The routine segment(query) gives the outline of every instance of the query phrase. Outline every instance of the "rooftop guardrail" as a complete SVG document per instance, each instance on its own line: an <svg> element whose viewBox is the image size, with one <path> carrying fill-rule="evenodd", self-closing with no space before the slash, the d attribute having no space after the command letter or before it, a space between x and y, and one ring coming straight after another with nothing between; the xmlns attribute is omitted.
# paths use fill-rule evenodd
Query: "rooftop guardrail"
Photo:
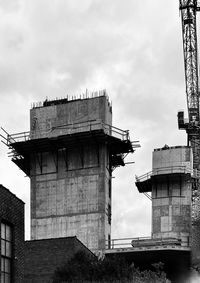
<svg viewBox="0 0 200 283"><path fill-rule="evenodd" d="M180 245L182 244L182 240L177 238L168 238L164 237L158 238L153 238L149 236L147 237L141 237L131 238L111 239L109 242L107 239L106 244L106 249L108 250L117 249L136 248L152 246L174 245ZM187 240L187 247L189 244L189 237Z"/></svg>
<svg viewBox="0 0 200 283"><path fill-rule="evenodd" d="M132 248L132 244L131 244L133 240L139 241L140 240L151 240L151 237L138 237L134 238L125 238L115 239L111 239L109 242L107 239L106 244L106 249L110 249L127 248Z"/></svg>
<svg viewBox="0 0 200 283"><path fill-rule="evenodd" d="M181 166L181 165L179 166L170 166L166 167L156 168L149 172L140 176L135 176L136 182L141 182L146 181L152 177L153 176L166 174L181 173L185 174L189 174L194 178L200 178L200 171L196 169L191 168L185 165Z"/></svg>
<svg viewBox="0 0 200 283"><path fill-rule="evenodd" d="M19 142L24 142L29 140L41 138L45 137L49 138L51 137L55 137L54 132L59 130L58 137L60 132L62 134L61 135L78 133L79 132L83 132L97 130L103 130L105 134L118 138L123 141L129 140L129 131L127 130L122 130L116 127L107 124L102 122L102 121L93 120L91 121L63 125L52 127L47 131L49 132L36 131L38 132L33 131L29 131L12 134L8 134L3 128L1 128L4 132L6 135L6 137L2 135L0 136L4 138L4 143L8 146L9 146L14 143Z"/></svg>

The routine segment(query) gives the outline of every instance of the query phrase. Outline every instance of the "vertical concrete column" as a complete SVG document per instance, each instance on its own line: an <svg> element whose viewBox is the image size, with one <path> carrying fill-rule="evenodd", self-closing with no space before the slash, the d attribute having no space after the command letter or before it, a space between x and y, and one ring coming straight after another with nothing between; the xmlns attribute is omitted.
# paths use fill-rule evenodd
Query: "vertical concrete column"
<svg viewBox="0 0 200 283"><path fill-rule="evenodd" d="M99 135L101 129L109 133L112 122L112 112L111 107L106 96L94 97L96 98L70 101L55 101L44 106L31 109L31 138L35 144L35 152L32 153L30 158L31 198L31 240L72 236L76 236L90 249L94 251L105 249L105 240L108 239L111 232L111 190L110 155L107 143L102 139L99 143ZM50 138L56 140L58 144L62 137L62 146L53 148L47 143ZM37 144L42 143L43 151L37 150Z"/></svg>
<svg viewBox="0 0 200 283"><path fill-rule="evenodd" d="M153 164L152 187L152 234L153 238L175 238L180 239L183 246L187 246L190 245L191 228L191 216L192 194L192 182L191 178L192 162L192 152L190 148L186 147L172 147L168 148L158 149L153 152Z"/></svg>

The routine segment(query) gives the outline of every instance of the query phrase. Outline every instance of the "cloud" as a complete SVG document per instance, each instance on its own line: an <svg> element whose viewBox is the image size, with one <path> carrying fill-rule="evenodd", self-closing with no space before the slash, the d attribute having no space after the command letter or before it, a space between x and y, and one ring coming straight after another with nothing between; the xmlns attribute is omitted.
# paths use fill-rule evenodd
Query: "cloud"
<svg viewBox="0 0 200 283"><path fill-rule="evenodd" d="M34 0L5 1L0 0L0 34L1 38L0 47L0 93L1 103L0 120L2 125L11 132L25 131L29 129L29 110L31 102L44 100L46 96L50 98L63 97L68 94L75 95L84 92L86 88L90 90L97 90L105 87L113 103L113 122L115 126L124 129L129 129L132 140L140 140L142 147L128 158L136 162L133 166L115 170L116 178L113 184L113 226L112 237L131 236L137 232L143 234L150 232L150 201L143 196L139 194L134 186L134 174L142 174L151 170L151 153L155 147L161 147L166 143L173 145L185 143L185 134L177 130L177 109L186 108L186 99L184 82L181 28L177 1L151 0L141 1L129 0L125 3L119 0L58 0ZM0 164L3 172L2 182L9 187L29 204L28 181L23 179L24 174L14 170L6 155L6 150L2 145L0 154L1 158Z"/></svg>
<svg viewBox="0 0 200 283"><path fill-rule="evenodd" d="M8 12L8 14L15 13L17 10L18 12L18 10L20 6L20 0L16 0L14 1L10 0L4 1L5 0L0 0L0 8L3 12L7 14Z"/></svg>

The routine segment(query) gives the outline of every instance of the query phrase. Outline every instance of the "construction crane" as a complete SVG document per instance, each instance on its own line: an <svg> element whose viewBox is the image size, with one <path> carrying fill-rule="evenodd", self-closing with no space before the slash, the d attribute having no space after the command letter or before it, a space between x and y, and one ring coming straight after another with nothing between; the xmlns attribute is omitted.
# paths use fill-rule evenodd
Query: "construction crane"
<svg viewBox="0 0 200 283"><path fill-rule="evenodd" d="M198 5L197 0L180 0L180 9L182 21L183 50L184 54L185 79L186 83L186 90L188 113L188 120L184 119L184 112L179 110L178 115L178 123L179 129L185 129L187 133L188 141L188 145L191 145L193 151L194 165L194 169L200 169L200 126L199 103L199 89L198 66L197 36L196 17L197 11L200 11L200 5Z"/></svg>
<svg viewBox="0 0 200 283"><path fill-rule="evenodd" d="M185 79L186 85L187 106L188 110L188 120L184 119L184 112L179 110L178 115L178 123L179 129L183 129L186 130L187 136L187 140L188 146L192 146L193 156L193 169L200 170L200 125L199 102L199 77L198 54L197 35L197 31L196 16L198 11L200 11L200 3L197 2L197 0L180 0L179 7L181 15L182 23L183 50L184 56ZM196 179L198 180L193 181L192 192L192 227L193 225L192 234L192 242L195 242L200 232L200 180Z"/></svg>

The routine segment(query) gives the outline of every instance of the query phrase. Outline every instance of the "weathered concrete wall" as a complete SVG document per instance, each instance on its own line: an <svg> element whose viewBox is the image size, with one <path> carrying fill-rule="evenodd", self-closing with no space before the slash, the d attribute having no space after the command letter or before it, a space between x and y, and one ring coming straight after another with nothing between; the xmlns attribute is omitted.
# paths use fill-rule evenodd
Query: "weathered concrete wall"
<svg viewBox="0 0 200 283"><path fill-rule="evenodd" d="M183 245L187 246L189 243L189 236L191 236L191 208L192 186L191 177L185 174L176 172L176 174L169 174L169 172L165 172L166 174L154 176L152 190L152 233L154 238L167 237L173 237L182 239ZM192 156L191 149L186 147L178 147L176 148L172 148L154 151L153 156L153 168L159 168L187 165L192 165Z"/></svg>
<svg viewBox="0 0 200 283"><path fill-rule="evenodd" d="M38 138L51 137L60 135L73 133L77 132L90 130L91 123L92 125L92 129L98 129L101 122L111 125L112 123L112 110L109 102L106 96L97 97L88 99L69 101L68 103L55 105L44 107L40 107L34 108L30 110L30 124L31 138Z"/></svg>
<svg viewBox="0 0 200 283"><path fill-rule="evenodd" d="M86 149L88 154L84 162L84 169L78 157L78 152L70 153L68 161L69 166L68 171L62 161L58 163L58 171L56 172L55 164L51 153L45 153L42 158L43 162L42 171L41 175L40 168L38 161L33 159L32 164L33 168L31 174L32 174L31 183L33 190L31 191L32 195L31 213L32 221L32 239L39 239L66 236L72 236L76 235L84 244L92 249L102 246L98 239L105 240L105 221L108 221L107 207L110 200L108 197L108 181L105 177L105 156L102 156L106 150L102 145L101 152L101 166L98 165L96 154L92 155L93 151L92 147ZM100 233L100 235L95 234Z"/></svg>
<svg viewBox="0 0 200 283"><path fill-rule="evenodd" d="M57 151L47 152L32 154L31 161L31 240L40 239L75 236L93 251L100 250L105 248L105 240L108 239L111 232L111 194L109 189L111 177L109 170L109 154L107 146L105 143L96 144L93 140L83 144L80 139L80 146L70 147L63 145L63 148ZM111 124L111 109L105 96L91 99L74 101L68 104L32 109L32 116L35 110L39 124L41 136L35 126L35 137L45 137L47 128L45 125L49 124L59 126L67 123L86 122L91 119L98 118L107 123ZM61 129L52 132L55 136L61 134L68 134Z"/></svg>
<svg viewBox="0 0 200 283"><path fill-rule="evenodd" d="M152 166L153 170L160 169L162 169L164 175L164 169L166 169L166 173L168 173L167 167L168 168L173 168L173 170L178 172L178 167L185 166L192 169L193 167L193 161L192 150L190 147L182 146L175 146L177 147L172 147L164 149L163 148L159 149L155 149L153 152L153 159Z"/></svg>
<svg viewBox="0 0 200 283"><path fill-rule="evenodd" d="M169 177L165 176L162 178L156 178L155 182L153 186L152 195L152 229L153 237L157 238L164 237L171 237L180 238L187 246L189 243L189 239L191 228L191 184L188 180L188 177L179 175L180 176L173 176Z"/></svg>

